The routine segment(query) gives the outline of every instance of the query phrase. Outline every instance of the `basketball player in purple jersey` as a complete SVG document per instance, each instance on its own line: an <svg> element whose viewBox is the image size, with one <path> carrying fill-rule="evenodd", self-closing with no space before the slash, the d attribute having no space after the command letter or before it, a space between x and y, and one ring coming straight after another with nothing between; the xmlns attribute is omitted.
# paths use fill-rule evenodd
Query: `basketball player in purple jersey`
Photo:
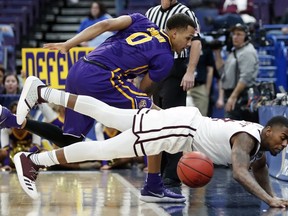
<svg viewBox="0 0 288 216"><path fill-rule="evenodd" d="M167 21L166 29L162 31L144 16L140 14L124 15L114 19L108 19L97 23L81 32L71 39L63 43L45 44L44 48L55 50L65 53L82 42L87 41L106 31L119 31L109 38L102 44L85 57L76 62L69 71L66 83L66 91L74 94L91 96L100 100L112 106L128 109L129 108L135 109L144 107L149 108L155 108L149 96L152 94L154 83L159 81L166 77L173 64L173 58L172 51L179 53L185 48L191 45L191 40L195 32L195 23L186 14L176 14ZM94 119L67 109L65 115L66 116L63 131L50 125L42 125L46 123L32 121L28 120L25 129L37 134L51 141L61 147L77 142L82 141L93 125ZM173 202L181 202L185 201L185 197L174 193L164 188L159 171L161 157L158 156L148 157L148 174L144 188L141 193L148 201ZM18 119L18 123L22 123L29 109L29 101L23 99L19 104L17 111ZM140 75L142 78L139 89L127 80ZM9 127L16 127L20 125L11 124L4 124Z"/></svg>

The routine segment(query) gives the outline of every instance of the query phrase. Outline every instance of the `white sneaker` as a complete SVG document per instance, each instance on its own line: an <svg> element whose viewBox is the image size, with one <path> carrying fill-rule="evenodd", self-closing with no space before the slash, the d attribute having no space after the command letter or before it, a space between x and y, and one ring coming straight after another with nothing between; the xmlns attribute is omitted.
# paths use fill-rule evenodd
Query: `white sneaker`
<svg viewBox="0 0 288 216"><path fill-rule="evenodd" d="M36 199L39 198L39 194L36 187L35 182L37 178L38 172L41 167L42 166L35 165L30 159L28 155L32 153L26 152L18 152L14 157L14 162L18 177L20 184L23 189L32 199Z"/></svg>
<svg viewBox="0 0 288 216"><path fill-rule="evenodd" d="M45 85L41 80L36 77L32 76L29 76L26 80L21 93L20 100L19 98L16 114L17 123L20 125L22 124L26 117L29 112L32 108L37 102L39 98L38 93L38 87L41 86L45 86Z"/></svg>

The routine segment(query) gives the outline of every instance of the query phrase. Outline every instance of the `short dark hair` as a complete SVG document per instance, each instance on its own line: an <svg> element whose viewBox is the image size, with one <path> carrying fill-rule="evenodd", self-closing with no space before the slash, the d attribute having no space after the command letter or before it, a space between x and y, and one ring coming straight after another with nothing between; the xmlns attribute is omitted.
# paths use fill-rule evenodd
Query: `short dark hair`
<svg viewBox="0 0 288 216"><path fill-rule="evenodd" d="M170 29L178 28L187 29L188 26L190 26L196 29L196 23L187 15L182 13L178 13L170 17L167 21L166 25L167 29L172 30Z"/></svg>
<svg viewBox="0 0 288 216"><path fill-rule="evenodd" d="M282 126L284 126L288 128L288 119L286 117L282 116L276 116L272 118L267 122L266 127L268 126L272 127L277 125Z"/></svg>

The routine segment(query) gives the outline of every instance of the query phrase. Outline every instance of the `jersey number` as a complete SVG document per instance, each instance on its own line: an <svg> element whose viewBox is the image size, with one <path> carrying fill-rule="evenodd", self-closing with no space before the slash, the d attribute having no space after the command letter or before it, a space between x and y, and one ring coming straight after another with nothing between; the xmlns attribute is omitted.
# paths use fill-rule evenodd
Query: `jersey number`
<svg viewBox="0 0 288 216"><path fill-rule="evenodd" d="M140 32L134 33L128 37L127 36L126 41L129 45L133 45L132 46L144 43L151 41L153 38L153 37L157 38L160 43L164 42L166 41L164 37L160 35L159 31L158 31L153 28L148 28L150 29L146 29L150 32L151 35L147 34L148 33ZM138 37L140 37L142 38L137 40Z"/></svg>

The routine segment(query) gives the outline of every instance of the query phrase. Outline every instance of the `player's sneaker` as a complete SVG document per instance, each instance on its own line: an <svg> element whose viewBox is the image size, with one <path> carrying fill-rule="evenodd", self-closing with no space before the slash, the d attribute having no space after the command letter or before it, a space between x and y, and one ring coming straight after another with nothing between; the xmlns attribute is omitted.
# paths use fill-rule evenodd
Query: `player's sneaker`
<svg viewBox="0 0 288 216"><path fill-rule="evenodd" d="M31 153L25 152L18 152L14 157L14 162L18 177L20 184L23 189L31 198L36 199L39 197L35 183L35 182L37 178L38 172L40 168L44 168L41 166L36 165L30 160L29 155L30 157Z"/></svg>
<svg viewBox="0 0 288 216"><path fill-rule="evenodd" d="M32 76L29 76L26 80L21 93L18 104L16 114L17 118L17 122L18 124L22 124L26 117L29 112L32 108L37 102L40 103L45 101L40 97L40 88L37 87L41 87L46 85L41 81L41 80L36 77Z"/></svg>
<svg viewBox="0 0 288 216"><path fill-rule="evenodd" d="M12 114L10 110L5 107L4 108L1 104L0 107L0 129L5 128L18 128L21 126L17 124L16 120L16 116L13 114Z"/></svg>
<svg viewBox="0 0 288 216"><path fill-rule="evenodd" d="M162 203L182 203L186 201L186 198L180 194L177 194L173 192L168 189L163 187L159 192L154 192L150 190L146 187L144 187L141 191L140 201L141 200L145 202Z"/></svg>

